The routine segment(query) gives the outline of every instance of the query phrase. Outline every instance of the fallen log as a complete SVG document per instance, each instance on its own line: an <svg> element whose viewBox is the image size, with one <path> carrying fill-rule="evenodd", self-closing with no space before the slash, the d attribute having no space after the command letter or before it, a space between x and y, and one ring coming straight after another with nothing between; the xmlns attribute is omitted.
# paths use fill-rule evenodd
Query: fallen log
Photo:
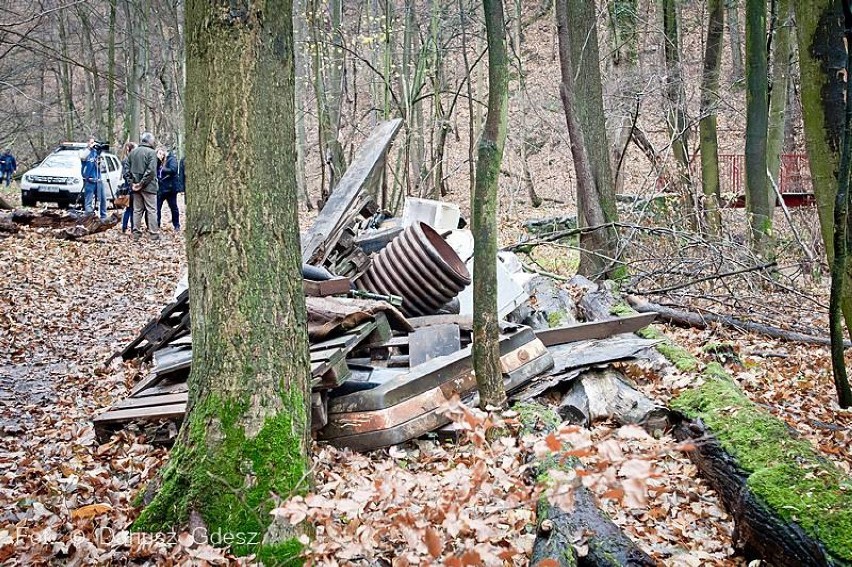
<svg viewBox="0 0 852 567"><path fill-rule="evenodd" d="M75 240L79 238L103 232L117 225L121 219L116 213L112 213L107 219L102 221L96 214L89 214L80 219L75 225L65 228L55 230L54 235L58 238L68 240Z"/></svg>
<svg viewBox="0 0 852 567"><path fill-rule="evenodd" d="M790 342L795 342L807 344L830 345L830 338L814 336L738 319L734 317L709 313L702 314L675 309L649 302L635 296L627 296L627 301L636 311L645 313L654 312L664 321L680 326L704 329L711 323L716 323L735 330L751 332ZM844 340L844 348L852 348L852 342Z"/></svg>
<svg viewBox="0 0 852 567"><path fill-rule="evenodd" d="M651 433L668 429L669 425L669 412L666 407L656 403L629 383L628 379L619 371L611 368L587 371L571 382L571 387L563 397L557 410L561 418L572 423L588 426L598 421L613 420L620 425L634 424L639 425Z"/></svg>
<svg viewBox="0 0 852 567"><path fill-rule="evenodd" d="M0 196L0 210L13 210L14 206L1 195Z"/></svg>
<svg viewBox="0 0 852 567"><path fill-rule="evenodd" d="M604 513L598 508L593 494L581 484L574 489L574 505L571 511L552 505L543 496L536 506L537 522L536 537L530 559L530 565L546 564L564 567L610 567L629 566L634 567L653 566L658 564L646 554ZM560 420L550 408L537 404L524 403L515 405L525 428L552 430ZM557 453L539 464L539 479L546 478L547 471L557 467L573 467L579 464L576 458ZM577 548L581 548L586 552L581 554Z"/></svg>
<svg viewBox="0 0 852 567"><path fill-rule="evenodd" d="M680 440L691 440L695 447L688 454L703 476L718 494L735 523L734 541L749 556L757 556L775 567L852 565L852 493L847 488L852 480L815 450L807 441L797 438L787 425L756 406L724 374L721 368L707 368L704 385L681 394L671 404L688 418L675 427L674 434Z"/></svg>
<svg viewBox="0 0 852 567"><path fill-rule="evenodd" d="M577 304L580 313L586 321L598 321L618 318L612 311L619 301L615 296L605 285L596 283L580 275L575 275L569 281L570 284L577 288L581 289L585 292Z"/></svg>

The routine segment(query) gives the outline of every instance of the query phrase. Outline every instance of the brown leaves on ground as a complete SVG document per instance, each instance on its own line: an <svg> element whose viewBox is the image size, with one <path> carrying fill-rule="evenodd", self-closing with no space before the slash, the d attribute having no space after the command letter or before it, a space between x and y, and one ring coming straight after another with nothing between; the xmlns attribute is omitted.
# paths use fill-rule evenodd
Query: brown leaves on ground
<svg viewBox="0 0 852 567"><path fill-rule="evenodd" d="M167 454L128 430L99 446L91 426L90 418L124 396L140 370L131 364L102 366L109 355L132 338L146 321L168 302L183 265L183 239L166 232L164 241L135 243L115 229L78 242L61 242L27 230L0 242L0 264L9 267L0 286L0 559L5 564L100 564L175 565L231 564L237 561L218 548L197 544L190 534L134 534L127 531L137 512L132 500L161 467ZM511 413L499 424L475 410L456 405L447 409L468 439L457 445L423 441L365 455L323 447L315 448L315 493L287 501L275 512L293 521L308 520L316 527L316 537L308 542L308 559L317 564L461 565L525 565L535 534L535 498L548 490L567 507L573 486L583 483L597 494L608 513L649 552L666 564L728 564L730 524L713 494L696 479L695 471L670 438L655 440L632 428L599 427L590 432L572 428L518 438ZM536 485L535 456L559 451L582 460L582 469L566 471L547 486ZM512 435L488 441L485 430L498 424Z"/></svg>

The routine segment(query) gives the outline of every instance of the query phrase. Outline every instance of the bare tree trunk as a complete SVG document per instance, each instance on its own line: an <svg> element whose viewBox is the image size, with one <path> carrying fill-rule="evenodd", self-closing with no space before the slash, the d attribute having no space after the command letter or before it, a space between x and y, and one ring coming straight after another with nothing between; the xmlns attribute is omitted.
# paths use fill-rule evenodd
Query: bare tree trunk
<svg viewBox="0 0 852 567"><path fill-rule="evenodd" d="M116 79L115 66L115 46L116 24L117 0L109 0L110 10L109 14L107 78L107 113L106 130L109 140L113 140L115 136L115 83Z"/></svg>
<svg viewBox="0 0 852 567"><path fill-rule="evenodd" d="M742 46L743 43L740 29L739 16L739 0L725 0L727 16L727 26L729 34L730 42L732 69L731 83L741 83L745 77L745 70L743 61Z"/></svg>
<svg viewBox="0 0 852 567"><path fill-rule="evenodd" d="M300 201L304 203L307 210L314 210L309 194L307 184L305 160L305 153L307 142L306 136L305 119L307 112L305 94L310 84L310 72L308 67L307 48L309 44L309 36L305 17L307 9L306 0L294 0L294 43L296 47L295 56L295 83L296 87L295 98L296 113L295 118L296 140L295 144L296 156L296 172L297 194Z"/></svg>
<svg viewBox="0 0 852 567"><path fill-rule="evenodd" d="M664 54L666 70L667 124L672 150L676 165L675 190L681 195L684 214L691 226L696 226L697 209L693 194L689 168L688 129L686 115L686 102L681 70L680 51L679 15L678 0L663 0L662 5L664 40Z"/></svg>
<svg viewBox="0 0 852 567"><path fill-rule="evenodd" d="M529 168L527 146L528 148L528 130L526 118L529 107L527 100L526 83L522 49L523 36L522 29L522 0L515 0L515 14L513 40L518 77L518 90L517 94L520 108L519 125L519 150L521 165L521 181L526 191L531 204L535 208L541 206L542 201L536 192L532 176Z"/></svg>
<svg viewBox="0 0 852 567"><path fill-rule="evenodd" d="M829 263L834 264L833 237L836 193L839 186L840 149L844 138L845 94L844 68L845 58L837 56L845 52L843 37L843 15L840 3L832 0L794 0L800 67L801 101L807 150L821 233ZM848 335L852 335L852 260L848 256L845 263L845 276L841 305Z"/></svg>
<svg viewBox="0 0 852 567"><path fill-rule="evenodd" d="M768 259L772 254L772 219L775 205L774 192L769 190L767 171L768 90L766 32L766 0L746 0L746 50L747 70L745 165L746 171L746 203L750 227L752 248L755 253L763 258Z"/></svg>
<svg viewBox="0 0 852 567"><path fill-rule="evenodd" d="M789 90L789 77L791 65L792 46L791 35L793 24L791 0L776 0L773 35L772 71L768 121L767 150L767 168L773 182L780 188L781 156L783 152L787 119L788 115L787 106Z"/></svg>
<svg viewBox="0 0 852 567"><path fill-rule="evenodd" d="M187 226L193 357L187 414L163 474L161 489L136 521L134 528L153 531L173 529L191 520L213 534L257 534L250 542L237 539L230 549L239 556L254 553L266 564L291 563L302 548L288 524L269 514L277 499L307 490L310 405L306 313L302 288L294 162L294 73L291 2L246 1L244 11L229 10L228 0L208 2L190 2L187 7L187 122L195 126L188 131L188 161L197 165L189 177Z"/></svg>
<svg viewBox="0 0 852 567"><path fill-rule="evenodd" d="M718 235L721 229L720 198L720 183L716 113L718 112L720 74L724 25L724 12L722 0L708 0L708 15L709 19L703 73L701 99L700 144L703 197L703 219L708 232L713 235Z"/></svg>
<svg viewBox="0 0 852 567"><path fill-rule="evenodd" d="M614 192L618 193L622 192L625 175L619 165L623 163L622 155L626 150L633 127L634 114L637 108L640 88L638 66L637 0L609 0L607 3L609 28L612 41L609 60L610 75L604 83L605 92L604 96L607 108L607 130L610 134L610 164L613 169Z"/></svg>
<svg viewBox="0 0 852 567"><path fill-rule="evenodd" d="M497 198L500 173L507 128L508 84L508 58L505 39L506 30L502 0L483 0L488 48L488 107L485 125L479 145L475 189L472 198L472 229L475 237L473 287L474 304L473 325L473 364L482 408L505 406L506 396L499 362L497 300Z"/></svg>
<svg viewBox="0 0 852 567"><path fill-rule="evenodd" d="M582 227L601 227L595 230L582 233L580 241L581 249L579 273L593 279L623 276L623 266L618 263L618 235L610 223L617 221L609 160L609 148L607 143L604 123L594 2L590 0L556 0L556 14L561 76L560 93L569 131L571 150L577 177L578 224Z"/></svg>

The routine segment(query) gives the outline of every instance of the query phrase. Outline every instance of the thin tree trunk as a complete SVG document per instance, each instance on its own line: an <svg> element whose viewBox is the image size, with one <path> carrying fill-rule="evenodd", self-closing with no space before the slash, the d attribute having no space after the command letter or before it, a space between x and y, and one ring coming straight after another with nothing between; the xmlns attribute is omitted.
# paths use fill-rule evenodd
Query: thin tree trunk
<svg viewBox="0 0 852 567"><path fill-rule="evenodd" d="M500 172L507 129L508 85L508 58L505 39L506 30L502 0L483 0L488 50L488 107L485 125L479 144L475 188L472 198L472 229L475 237L473 287L474 304L473 325L473 362L482 409L505 406L506 398L499 360L498 338L499 330L497 311L497 198Z"/></svg>
<svg viewBox="0 0 852 567"><path fill-rule="evenodd" d="M474 90L473 85L474 70L470 66L468 51L468 38L467 31L469 26L468 15L468 10L464 3L464 0L458 0L458 5L461 16L461 28L462 50L463 59L465 67L465 73L470 77L466 83L466 90L468 106L468 158L469 190L471 196L474 192L476 174L475 169L475 142L476 138L475 133L476 129L475 116Z"/></svg>
<svg viewBox="0 0 852 567"><path fill-rule="evenodd" d="M718 154L717 121L716 114L718 110L720 73L724 27L724 12L722 0L708 0L707 8L709 17L703 73L701 98L700 145L703 196L703 219L709 234L718 235L721 228L721 216L719 208L720 193L720 179Z"/></svg>
<svg viewBox="0 0 852 567"><path fill-rule="evenodd" d="M572 156L577 177L577 196L578 220L581 227L602 227L582 234L579 242L581 247L579 273L593 279L623 276L623 266L618 263L618 234L609 224L617 220L603 110L595 9L593 0L556 0L557 30L561 76L560 92L568 126Z"/></svg>
<svg viewBox="0 0 852 567"><path fill-rule="evenodd" d="M622 192L625 178L624 170L618 166L624 161L622 155L626 150L633 127L633 117L640 93L640 78L638 70L638 43L637 22L638 0L609 0L607 3L609 28L612 42L609 60L610 75L604 83L607 106L607 131L611 133L610 140L610 164L613 169L612 175L616 194Z"/></svg>
<svg viewBox="0 0 852 567"><path fill-rule="evenodd" d="M313 210L313 205L308 192L305 161L305 151L307 143L305 126L306 108L305 93L310 82L307 56L305 47L309 45L309 38L305 16L307 9L306 0L294 0L294 27L295 63L296 68L295 75L296 92L295 97L296 114L295 118L296 140L296 172L297 194L300 201L304 203L307 210Z"/></svg>
<svg viewBox="0 0 852 567"><path fill-rule="evenodd" d="M528 107L525 72L523 64L523 53L522 44L523 40L522 19L522 0L515 0L515 14L513 39L518 75L518 89L517 94L520 106L519 127L519 150L521 165L521 181L526 191L531 204L535 208L541 206L542 201L536 192L532 176L529 168L527 147L528 143L528 128L526 119Z"/></svg>
<svg viewBox="0 0 852 567"><path fill-rule="evenodd" d="M751 243L753 251L762 258L769 259L772 255L772 220L775 202L774 193L770 195L767 173L768 84L767 71L766 26L766 0L746 0L746 52L747 68L745 164L746 174L746 204L751 235Z"/></svg>
<svg viewBox="0 0 852 567"><path fill-rule="evenodd" d="M76 112L73 100L72 82L73 80L71 67L69 63L70 59L68 48L69 43L65 20L66 16L65 12L60 12L58 16L60 47L62 55L62 60L59 65L61 72L60 71L62 109L64 107L63 118L64 131L66 139L73 139L74 129L74 116Z"/></svg>
<svg viewBox="0 0 852 567"><path fill-rule="evenodd" d="M744 80L745 76L742 48L743 43L739 20L739 0L725 0L727 16L727 25L730 41L732 69L731 84L741 83Z"/></svg>
<svg viewBox="0 0 852 567"><path fill-rule="evenodd" d="M190 1L187 6L187 123L194 125L188 132L187 161L197 164L187 182L188 257L193 339L193 358L187 414L161 479L160 490L135 523L135 529L165 531L185 524L191 518L213 534L255 534L252 540L236 538L230 549L238 555L254 554L267 565L294 561L301 548L287 524L269 514L278 497L289 496L307 489L310 406L306 314L301 280L295 175L294 118L294 71L291 3L247 0L244 11L229 10L228 0L209 2Z"/></svg>
<svg viewBox="0 0 852 567"><path fill-rule="evenodd" d="M672 151L676 165L675 189L682 197L683 211L690 224L695 227L697 208L694 198L689 169L688 130L686 116L686 103L680 57L679 17L678 0L663 0L662 5L664 40L664 54L666 70L667 124Z"/></svg>
<svg viewBox="0 0 852 567"><path fill-rule="evenodd" d="M793 24L791 0L776 0L776 20L773 45L771 86L769 106L767 145L767 169L775 184L781 188L781 155L783 151L787 118L788 87L791 64L792 45L791 34Z"/></svg>
<svg viewBox="0 0 852 567"><path fill-rule="evenodd" d="M115 66L115 47L117 0L109 0L110 9L109 16L107 77L107 113L106 132L110 140L114 139L115 133L115 83L116 79Z"/></svg>

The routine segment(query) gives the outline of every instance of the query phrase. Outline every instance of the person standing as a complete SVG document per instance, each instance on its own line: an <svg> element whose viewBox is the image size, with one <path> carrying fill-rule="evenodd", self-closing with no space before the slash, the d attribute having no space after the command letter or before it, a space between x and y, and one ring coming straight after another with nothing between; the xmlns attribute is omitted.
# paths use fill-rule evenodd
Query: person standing
<svg viewBox="0 0 852 567"><path fill-rule="evenodd" d="M133 142L127 142L124 146L124 158L122 162L122 175L124 182L125 191L129 193L130 198L123 214L122 223L122 232L126 232L129 224L132 230L133 202L131 187L133 183L130 168L129 157L131 152L138 146Z"/></svg>
<svg viewBox="0 0 852 567"><path fill-rule="evenodd" d="M13 176L16 171L17 166L15 157L11 152L9 148L6 148L0 156L0 179L4 180L6 187L9 187Z"/></svg>
<svg viewBox="0 0 852 567"><path fill-rule="evenodd" d="M101 220L106 220L106 200L100 170L100 160L101 148L96 142L96 137L90 137L87 148L81 152L80 157L82 162L81 173L84 183L84 210L86 214L90 214L94 212L94 201L96 196L99 204L99 215Z"/></svg>
<svg viewBox="0 0 852 567"><path fill-rule="evenodd" d="M157 170L157 154L155 148L155 136L149 132L144 132L141 137L139 145L129 155L129 168L132 182L131 189L133 208L133 233L136 240L140 239L143 216L146 217L148 231L152 240L159 240L160 236L157 221L156 209L158 189Z"/></svg>
<svg viewBox="0 0 852 567"><path fill-rule="evenodd" d="M179 212L177 203L178 181L178 162L174 155L163 148L157 149L158 165L157 175L158 179L157 214L158 226L161 226L162 206L164 202L168 203L171 214L171 220L175 233L180 230Z"/></svg>

